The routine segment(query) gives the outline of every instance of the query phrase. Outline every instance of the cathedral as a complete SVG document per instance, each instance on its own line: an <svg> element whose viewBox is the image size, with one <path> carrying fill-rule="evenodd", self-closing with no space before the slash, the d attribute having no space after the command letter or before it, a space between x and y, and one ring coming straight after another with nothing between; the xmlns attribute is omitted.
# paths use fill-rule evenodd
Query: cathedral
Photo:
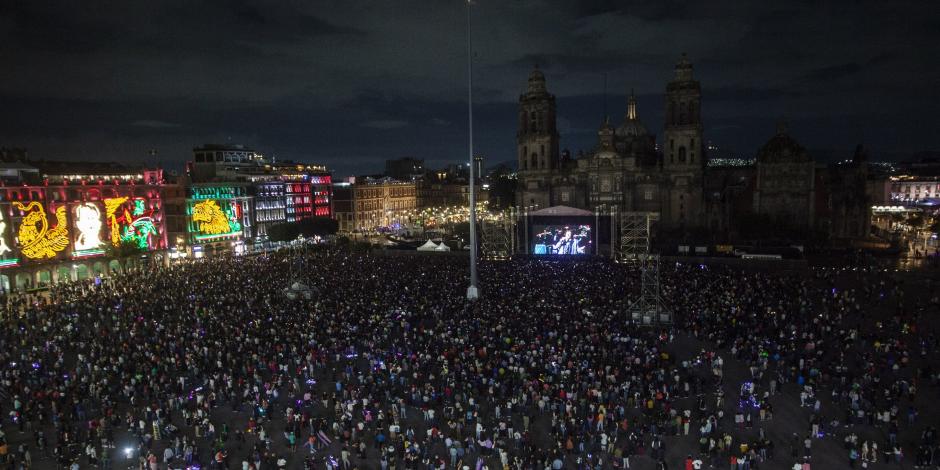
<svg viewBox="0 0 940 470"><path fill-rule="evenodd" d="M606 117L598 132L597 146L588 154L572 158L568 152L559 153L555 97L548 91L544 74L536 67L529 76L526 92L520 96L517 141L518 175L516 202L518 207L542 209L554 206L567 206L597 212L658 212L658 227L679 237L698 232L716 240L751 240L774 237L801 241L809 238L864 239L870 230L867 155L859 146L850 163L826 164L816 161L781 122L773 136L757 151L752 164L707 167L701 117L701 86L693 77L693 67L684 54L675 66L675 74L665 89L665 121L659 149L656 136L642 123L633 93L628 99L626 113L617 126Z"/></svg>
<svg viewBox="0 0 940 470"><path fill-rule="evenodd" d="M632 92L622 121L616 128L607 117L599 129L597 146L591 154L572 159L568 152L559 154L559 137L556 126L556 98L548 91L544 74L537 68L530 74L526 92L520 96L517 144L519 186L516 201L519 207L546 207L562 205L595 211L640 211L659 212L662 226L673 228L686 228L704 225L703 175L706 161L700 110L701 94L700 83L693 78L693 67L684 54L675 67L675 77L666 85L665 118L661 152L656 149L656 137L641 121Z"/></svg>

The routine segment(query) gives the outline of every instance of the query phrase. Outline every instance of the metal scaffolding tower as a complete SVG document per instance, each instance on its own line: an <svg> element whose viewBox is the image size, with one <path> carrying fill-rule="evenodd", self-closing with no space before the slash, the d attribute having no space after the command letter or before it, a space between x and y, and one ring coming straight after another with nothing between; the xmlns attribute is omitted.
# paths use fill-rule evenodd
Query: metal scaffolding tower
<svg viewBox="0 0 940 470"><path fill-rule="evenodd" d="M659 214L654 212L620 212L620 243L618 260L622 262L638 262L640 258L650 253L650 240L651 226L653 221L658 220Z"/></svg>
<svg viewBox="0 0 940 470"><path fill-rule="evenodd" d="M496 220L485 218L482 221L482 231L483 237L481 241L482 254L484 259L493 260L503 260L507 259L512 255L514 250L513 235L513 225L515 220L512 211L503 211Z"/></svg>
<svg viewBox="0 0 940 470"><path fill-rule="evenodd" d="M653 222L659 219L659 214L654 212L621 212L620 226L621 230L619 255L618 259L622 262L629 263L638 268L640 272L640 290L639 297L632 303L628 309L631 321L639 325L667 324L672 322L672 316L662 300L659 269L659 256L650 252L651 227Z"/></svg>

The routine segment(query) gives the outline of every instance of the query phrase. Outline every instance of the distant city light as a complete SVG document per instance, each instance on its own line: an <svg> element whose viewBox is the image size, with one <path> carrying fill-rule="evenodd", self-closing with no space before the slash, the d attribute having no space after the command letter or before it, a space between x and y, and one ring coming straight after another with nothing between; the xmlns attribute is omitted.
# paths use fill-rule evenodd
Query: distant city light
<svg viewBox="0 0 940 470"><path fill-rule="evenodd" d="M755 159L749 159L735 158L713 158L708 160L707 165L709 167L744 167L751 166L755 164Z"/></svg>

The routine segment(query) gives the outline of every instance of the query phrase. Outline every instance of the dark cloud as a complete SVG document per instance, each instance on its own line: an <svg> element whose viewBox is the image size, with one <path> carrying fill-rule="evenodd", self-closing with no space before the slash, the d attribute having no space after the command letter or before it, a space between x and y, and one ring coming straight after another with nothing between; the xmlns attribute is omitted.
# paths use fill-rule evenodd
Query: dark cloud
<svg viewBox="0 0 940 470"><path fill-rule="evenodd" d="M134 122L130 125L141 127L159 129L166 129L180 127L179 124L156 120L139 120Z"/></svg>
<svg viewBox="0 0 940 470"><path fill-rule="evenodd" d="M863 70L862 65L853 62L851 63L837 65L824 67L814 70L800 78L801 80L816 81L824 81L835 80L855 75L859 73Z"/></svg>
<svg viewBox="0 0 940 470"><path fill-rule="evenodd" d="M0 3L0 53L5 65L0 80L0 145L29 147L36 157L109 160L142 159L154 148L166 164L181 165L195 145L210 142L241 142L278 157L322 161L344 174L380 170L383 159L411 155L442 164L464 159L466 151L466 11L464 1L412 0L377 2L362 0L251 0L80 2L34 2L13 0ZM627 90L637 90L641 118L652 132L662 134L663 93L679 54L688 51L703 89L703 114L707 137L724 148L751 153L772 134L776 119L788 117L794 134L809 148L849 148L863 140L876 154L936 147L932 133L940 124L933 104L939 101L940 66L932 55L940 36L940 3L919 1L771 2L720 0L709 2L584 0L579 2L477 0L474 10L475 116L477 147L491 162L514 159L516 101L534 64L545 70L550 91L557 95L563 148L590 150L606 109L614 122L623 118Z"/></svg>
<svg viewBox="0 0 940 470"><path fill-rule="evenodd" d="M718 102L743 103L751 103L761 101L772 100L789 99L798 97L802 95L801 93L793 90L781 88L759 88L747 86L739 87L719 87L712 90L708 90L707 96L709 101Z"/></svg>
<svg viewBox="0 0 940 470"><path fill-rule="evenodd" d="M95 18L76 17L69 9L48 8L36 2L14 1L0 3L0 17L7 23L6 34L7 39L15 38L17 43L36 51L41 51L59 54L91 53L106 47L119 38L120 26Z"/></svg>

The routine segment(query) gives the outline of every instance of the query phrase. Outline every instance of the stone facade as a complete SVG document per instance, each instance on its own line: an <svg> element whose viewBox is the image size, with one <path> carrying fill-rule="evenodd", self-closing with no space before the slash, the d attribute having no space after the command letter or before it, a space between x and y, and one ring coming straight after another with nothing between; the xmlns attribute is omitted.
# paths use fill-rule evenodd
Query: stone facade
<svg viewBox="0 0 940 470"><path fill-rule="evenodd" d="M679 237L697 233L699 238L717 240L752 240L757 237L796 239L825 234L830 238L866 238L870 223L870 198L866 197L867 159L858 152L851 165L819 165L783 126L758 150L753 164L732 167L707 166L701 116L701 86L693 77L693 66L683 55L675 67L675 75L665 89L665 120L659 149L656 138L641 121L632 92L623 121L615 127L607 117L599 128L596 148L574 159L567 151L559 152L559 137L556 127L555 97L548 92L544 74L536 68L529 76L527 91L520 97L517 142L518 167L517 206L531 209L562 205L599 212L611 210L659 212L659 227Z"/></svg>
<svg viewBox="0 0 940 470"><path fill-rule="evenodd" d="M334 188L334 205L336 218L340 232L366 231L388 227L409 222L416 208L416 190L415 183L383 179L367 180L350 184L337 184Z"/></svg>
<svg viewBox="0 0 940 470"><path fill-rule="evenodd" d="M787 133L786 125L780 124L776 133L758 152L756 160L756 180L753 212L759 215L768 216L777 222L784 223L798 229L808 229L814 226L816 205L815 188L816 177L815 170L816 164L803 147Z"/></svg>
<svg viewBox="0 0 940 470"><path fill-rule="evenodd" d="M700 114L701 85L692 77L692 64L683 56L676 66L674 79L668 83L666 91L666 122L664 128L664 152L657 152L655 135L649 132L638 116L635 97L631 93L623 121L615 129L607 118L598 130L598 146L588 155L573 160L568 153L560 154L556 118L555 97L548 92L544 75L538 68L531 73L526 93L520 97L517 145L519 183L516 203L521 207L562 205L592 210L615 206L622 211L645 211L660 212L663 225L674 228L697 226L703 224L703 172L705 159Z"/></svg>

